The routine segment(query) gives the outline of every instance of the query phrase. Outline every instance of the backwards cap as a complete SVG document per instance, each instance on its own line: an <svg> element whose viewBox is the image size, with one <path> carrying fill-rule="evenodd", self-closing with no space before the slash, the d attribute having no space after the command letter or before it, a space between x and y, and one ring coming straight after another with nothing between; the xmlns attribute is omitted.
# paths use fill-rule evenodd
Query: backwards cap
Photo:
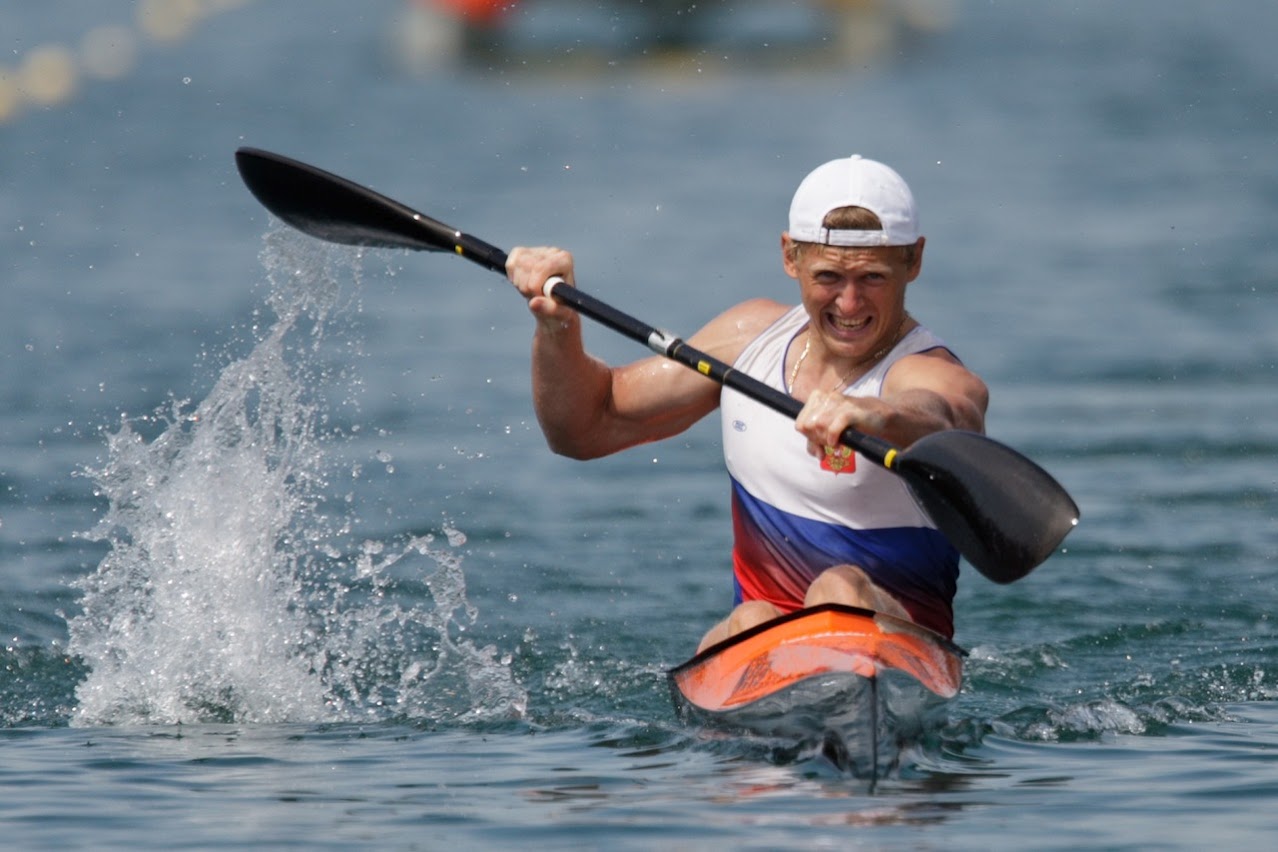
<svg viewBox="0 0 1278 852"><path fill-rule="evenodd" d="M913 196L908 186L898 173L881 163L854 155L848 158L830 161L816 168L802 181L793 198L789 214L789 236L796 241L838 246L892 246L913 245L919 239L919 227ZM874 213L882 223L882 230L831 230L822 226L826 215L833 210L849 206L862 207Z"/></svg>

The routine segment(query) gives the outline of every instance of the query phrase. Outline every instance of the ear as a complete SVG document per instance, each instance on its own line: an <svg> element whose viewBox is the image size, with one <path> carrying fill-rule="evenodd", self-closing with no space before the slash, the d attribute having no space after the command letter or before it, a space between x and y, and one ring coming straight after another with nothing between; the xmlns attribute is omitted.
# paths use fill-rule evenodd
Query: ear
<svg viewBox="0 0 1278 852"><path fill-rule="evenodd" d="M797 280L799 276L796 260L797 259L798 247L797 243L789 236L788 232L783 232L781 236L781 247L783 264L783 268L787 275Z"/></svg>
<svg viewBox="0 0 1278 852"><path fill-rule="evenodd" d="M908 272L908 281L911 282L917 278L921 271L926 240L925 237L920 236L915 246L914 253L914 261Z"/></svg>

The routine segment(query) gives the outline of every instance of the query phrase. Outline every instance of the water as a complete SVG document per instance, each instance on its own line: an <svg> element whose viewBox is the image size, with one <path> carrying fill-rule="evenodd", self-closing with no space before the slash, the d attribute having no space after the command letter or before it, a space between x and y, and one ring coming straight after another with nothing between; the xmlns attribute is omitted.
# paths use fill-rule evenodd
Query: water
<svg viewBox="0 0 1278 852"><path fill-rule="evenodd" d="M136 63L122 80L87 80L68 101L24 109L0 127L4 276L0 429L1 821L15 847L305 846L867 847L1266 848L1276 826L1274 565L1278 554L1278 251L1270 227L1278 202L1278 64L1269 45L1278 12L1240 1L1211 6L958 4L949 30L906 40L880 62L752 70L703 52L691 61L594 69L398 71L384 49L399 3L248 3L202 19L183 42L138 41ZM1071 489L1085 517L1060 554L1024 581L1002 588L964 571L956 640L973 652L946 724L874 787L768 742L712 735L677 721L663 679L728 605L728 503L713 421L671 441L584 465L548 455L532 417L526 379L529 318L501 278L450 257L330 251L277 230L235 177L232 153L242 143L274 149L351 176L502 246L547 241L575 250L581 285L651 323L689 333L736 298L788 293L775 245L793 185L813 163L854 150L892 162L911 180L922 207L929 254L910 303L993 387L990 432L1044 463ZM0 12L14 67L34 47L80 42L99 23L129 23L132 9L66 1ZM637 356L635 345L593 328L587 344L611 360Z"/></svg>

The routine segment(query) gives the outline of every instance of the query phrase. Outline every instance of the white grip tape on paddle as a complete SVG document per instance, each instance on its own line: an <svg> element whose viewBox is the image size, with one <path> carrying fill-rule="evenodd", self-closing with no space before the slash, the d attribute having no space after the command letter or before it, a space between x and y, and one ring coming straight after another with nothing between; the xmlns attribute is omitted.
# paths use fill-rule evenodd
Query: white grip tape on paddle
<svg viewBox="0 0 1278 852"><path fill-rule="evenodd" d="M669 332L655 328L648 337L647 344L648 348L660 354L666 355L670 355L674 347L678 344L682 342L679 338Z"/></svg>
<svg viewBox="0 0 1278 852"><path fill-rule="evenodd" d="M563 277L556 275L547 279L543 286L543 295L549 298L553 298L552 289L559 284L567 284Z"/></svg>

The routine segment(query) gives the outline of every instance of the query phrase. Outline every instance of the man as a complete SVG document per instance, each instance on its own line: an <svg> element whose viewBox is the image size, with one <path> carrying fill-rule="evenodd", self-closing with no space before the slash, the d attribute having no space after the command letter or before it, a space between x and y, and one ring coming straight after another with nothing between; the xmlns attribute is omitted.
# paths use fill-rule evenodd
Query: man
<svg viewBox="0 0 1278 852"><path fill-rule="evenodd" d="M958 574L958 554L917 506L899 477L837 445L847 426L903 446L945 428L982 431L989 397L984 383L905 310L906 287L920 274L925 240L919 232L913 196L901 176L883 164L856 156L825 163L807 176L796 191L781 244L783 269L798 282L800 305L791 307L769 299L753 299L729 308L688 339L693 346L805 402L796 423L676 363L658 356L613 368L584 352L579 315L541 294L544 283L556 274L573 284L572 255L556 248L520 248L510 253L507 271L536 318L532 364L534 404L543 431L553 451L582 460L678 434L721 405L725 459L732 482L734 610L706 634L701 649L797 608L832 602L862 607L910 619L947 637L953 634L952 602Z"/></svg>

